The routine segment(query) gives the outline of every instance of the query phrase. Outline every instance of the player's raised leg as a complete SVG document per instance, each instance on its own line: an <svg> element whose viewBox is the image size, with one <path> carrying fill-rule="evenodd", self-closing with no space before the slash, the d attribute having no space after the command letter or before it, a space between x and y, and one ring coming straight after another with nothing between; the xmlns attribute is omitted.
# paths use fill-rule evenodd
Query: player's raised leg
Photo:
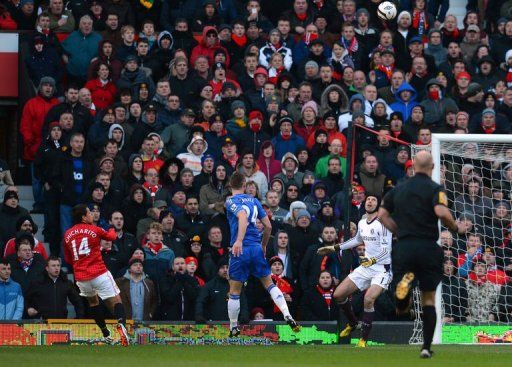
<svg viewBox="0 0 512 367"><path fill-rule="evenodd" d="M283 315L286 322L291 327L294 332L300 331L300 325L295 321L291 315L285 298L282 292L273 282L269 274L259 280L268 292L276 306L277 306Z"/></svg>
<svg viewBox="0 0 512 367"><path fill-rule="evenodd" d="M344 314L348 320L346 327L340 332L340 337L345 337L349 336L352 331L356 328L358 321L354 313L351 302L349 296L358 290L358 288L354 282L350 277L346 277L343 281L335 290L333 295L336 301L339 305L340 309Z"/></svg>

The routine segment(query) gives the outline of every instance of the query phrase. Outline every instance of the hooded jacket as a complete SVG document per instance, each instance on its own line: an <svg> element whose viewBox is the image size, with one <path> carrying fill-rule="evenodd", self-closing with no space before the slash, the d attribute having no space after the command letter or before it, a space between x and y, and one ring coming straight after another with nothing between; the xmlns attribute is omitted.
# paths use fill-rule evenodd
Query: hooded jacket
<svg viewBox="0 0 512 367"><path fill-rule="evenodd" d="M338 119L338 123L339 131L342 132L351 124L352 120L352 116L354 111L352 106L354 101L359 100L363 106L361 107L364 111L366 101L362 94L357 93L350 98L348 106L349 110L340 115ZM369 114L365 112L365 123L367 127L373 127L374 123L373 119L369 115Z"/></svg>
<svg viewBox="0 0 512 367"><path fill-rule="evenodd" d="M395 112L401 112L403 116L404 121L408 120L412 112L412 109L419 104L416 100L417 94L416 90L408 83L404 82L398 89L395 93L395 102L390 105L390 108ZM404 102L399 94L404 91L410 91L412 94L410 98L409 102Z"/></svg>
<svg viewBox="0 0 512 367"><path fill-rule="evenodd" d="M246 174L244 169L240 163L239 168L238 166L238 171L243 174L247 182L251 181L255 182L258 188L259 194L259 199L261 200L265 199L265 196L268 190L268 181L266 177L260 170L256 162L254 162L254 167L250 176Z"/></svg>
<svg viewBox="0 0 512 367"><path fill-rule="evenodd" d="M197 58L202 55L207 57L211 66L214 62L215 51L220 50L218 49L225 51L226 59L225 64L230 65L229 53L225 48L220 45L220 40L219 42L218 38L216 44L210 47L206 46L206 34L213 31L218 34L216 28L212 26L206 26L203 30L202 35L202 39L199 45L195 46L192 51L190 58L190 64L194 65Z"/></svg>
<svg viewBox="0 0 512 367"><path fill-rule="evenodd" d="M151 99L155 92L155 85L152 79L146 73L143 68L139 67L133 72L123 69L120 77L116 84L118 90L126 89L130 89L132 93L132 96L139 96L139 90L141 84L147 84L149 91L149 96Z"/></svg>
<svg viewBox="0 0 512 367"><path fill-rule="evenodd" d="M111 125L108 132L108 138L111 139L113 138L113 133L114 129L120 129L123 133L122 139L120 144L119 144L118 148L120 151L123 147L125 143L125 135L124 128L119 124L115 123Z"/></svg>
<svg viewBox="0 0 512 367"><path fill-rule="evenodd" d="M176 157L181 160L184 164L185 168L190 168L193 172L195 177L201 173L202 169L201 159L203 155L208 149L208 145L207 141L203 138L199 136L194 136L190 142L187 147L187 153L181 153ZM192 146L197 140L202 140L204 143L204 148L200 155L197 155L192 152Z"/></svg>
<svg viewBox="0 0 512 367"><path fill-rule="evenodd" d="M272 181L275 175L279 174L281 171L281 162L275 158L275 149L272 143L269 142L270 146L272 146L272 154L270 158L268 164L266 159L263 154L263 150L264 144L262 144L260 148L259 157L257 163L261 171L266 177L268 182Z"/></svg>
<svg viewBox="0 0 512 367"><path fill-rule="evenodd" d="M210 208L208 205L218 203L223 203L227 195L228 191L226 186L227 184L228 178L225 179L224 182L220 182L216 177L215 173L218 166L225 166L222 164L216 164L213 170L214 174L210 175L210 182L207 184L202 186L200 190L199 202L200 204L199 208L201 213L205 215L212 215L216 214L220 212L217 208ZM224 210L224 206L222 204L222 211Z"/></svg>
<svg viewBox="0 0 512 367"><path fill-rule="evenodd" d="M448 108L454 111L458 111L458 107L453 99L449 97L443 97L442 95L444 92L441 88L441 98L437 101L433 100L428 94L428 90L430 86L435 84L438 85L440 84L434 79L430 79L426 85L426 96L420 104L424 107L425 111L424 118L424 122L429 125L438 123L442 121L446 115L446 111Z"/></svg>
<svg viewBox="0 0 512 367"><path fill-rule="evenodd" d="M154 80L158 80L162 77L168 72L169 68L169 64L173 57L173 53L174 39L171 33L167 31L163 31L158 34L156 42L156 47L153 45L149 65L150 63L153 74ZM170 37L170 46L166 49L162 48L161 41L164 36Z"/></svg>
<svg viewBox="0 0 512 367"><path fill-rule="evenodd" d="M288 152L282 157L281 162L281 173L275 175L274 178L280 179L283 183L285 187L291 184L296 184L300 188L302 187L302 183L304 175L304 173L298 171L299 163L298 159L296 157L293 153ZM292 178L288 178L286 171L284 168L284 164L287 159L291 159L295 161L296 167Z"/></svg>
<svg viewBox="0 0 512 367"><path fill-rule="evenodd" d="M304 203L306 204L308 212L310 213L312 218L317 215L317 213L321 207L321 203L328 198L327 194L327 190L325 190L325 196L324 198L320 198L316 197L315 192L316 188L320 185L326 186L324 185L322 181L317 181L312 185L310 194L305 197L304 199Z"/></svg>
<svg viewBox="0 0 512 367"><path fill-rule="evenodd" d="M338 117L339 114L348 110L349 103L347 95L341 86L337 84L332 84L324 89L321 95L319 111L319 116L323 116L326 112L330 111L334 112ZM329 103L328 97L331 91L337 91L340 96L340 100L336 106Z"/></svg>
<svg viewBox="0 0 512 367"><path fill-rule="evenodd" d="M41 77L52 77L57 83L62 79L64 72L60 58L60 57L55 48L51 47L44 43L41 53L34 49L30 56L24 60L25 62L29 76L34 85L39 85Z"/></svg>
<svg viewBox="0 0 512 367"><path fill-rule="evenodd" d="M120 76L123 68L122 62L117 58L116 53L116 46L112 40L102 40L98 45L98 57L91 62L88 68L87 77L90 80L95 79L98 77L93 73L99 63L102 62L107 63L111 69L111 73L110 78L114 84L116 83ZM112 55L108 58L103 52L103 46L105 42L110 42L112 45Z"/></svg>

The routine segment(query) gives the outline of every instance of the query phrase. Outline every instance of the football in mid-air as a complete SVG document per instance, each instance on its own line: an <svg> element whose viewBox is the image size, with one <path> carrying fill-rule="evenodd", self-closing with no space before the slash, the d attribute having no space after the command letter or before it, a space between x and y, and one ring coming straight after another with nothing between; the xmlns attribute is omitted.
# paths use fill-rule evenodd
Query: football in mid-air
<svg viewBox="0 0 512 367"><path fill-rule="evenodd" d="M378 17L382 19L383 20L391 20L395 18L397 14L397 10L396 5L389 1L385 1L381 3L380 3L378 7L377 12Z"/></svg>

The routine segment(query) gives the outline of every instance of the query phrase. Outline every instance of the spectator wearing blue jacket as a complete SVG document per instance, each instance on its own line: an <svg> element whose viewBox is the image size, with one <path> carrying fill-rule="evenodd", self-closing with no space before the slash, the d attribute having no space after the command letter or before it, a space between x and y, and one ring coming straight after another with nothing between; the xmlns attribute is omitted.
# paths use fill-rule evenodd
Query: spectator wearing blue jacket
<svg viewBox="0 0 512 367"><path fill-rule="evenodd" d="M92 59L98 56L98 45L102 39L101 35L93 31L93 20L89 15L85 15L80 18L79 29L71 33L62 44L66 58L64 59L69 75L69 77L78 84L81 85L85 84L87 77L87 70Z"/></svg>
<svg viewBox="0 0 512 367"><path fill-rule="evenodd" d="M24 299L22 293L21 286L10 278L11 272L11 268L9 262L5 259L0 260L0 320L21 320L24 308Z"/></svg>
<svg viewBox="0 0 512 367"><path fill-rule="evenodd" d="M289 116L284 116L279 119L279 132L277 136L272 139L272 143L275 148L275 155L276 159L280 160L288 152L295 152L299 148L305 147L305 143L304 139L296 134L293 130L293 126L294 120Z"/></svg>
<svg viewBox="0 0 512 367"><path fill-rule="evenodd" d="M403 116L404 121L408 120L412 112L412 109L419 104L416 100L417 94L416 90L408 83L404 82L398 89L395 93L395 102L390 105L390 108L395 112L401 112Z"/></svg>

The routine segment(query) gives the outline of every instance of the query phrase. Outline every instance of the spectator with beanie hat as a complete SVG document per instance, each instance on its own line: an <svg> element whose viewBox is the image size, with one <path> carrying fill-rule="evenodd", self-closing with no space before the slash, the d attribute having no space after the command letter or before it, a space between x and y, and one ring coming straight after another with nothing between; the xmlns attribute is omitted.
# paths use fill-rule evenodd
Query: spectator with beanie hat
<svg viewBox="0 0 512 367"><path fill-rule="evenodd" d="M24 208L19 205L19 199L17 191L14 186L5 192L3 200L3 203L0 208L0 244L6 244L11 238L15 236L16 230L16 223L21 217L29 215L28 211Z"/></svg>
<svg viewBox="0 0 512 367"><path fill-rule="evenodd" d="M314 134L314 133L319 126L318 111L318 104L312 100L307 102L302 106L301 113L301 119L294 124L294 129L300 137L307 141L310 135Z"/></svg>
<svg viewBox="0 0 512 367"><path fill-rule="evenodd" d="M39 85L37 91L37 96L30 99L24 104L19 129L23 139L23 159L27 161L31 164L32 185L34 200L34 210L41 213L43 209L43 198L42 183L34 175L35 168L33 163L36 157L36 153L42 142L43 138L42 131L46 115L53 106L59 104L59 100L55 97L56 91L56 81L51 77L45 76L40 79Z"/></svg>
<svg viewBox="0 0 512 367"><path fill-rule="evenodd" d="M226 125L226 128L229 134L239 140L239 136L242 132L246 128L248 124L248 120L246 114L246 106L244 102L240 100L236 100L231 103L231 120L230 118Z"/></svg>
<svg viewBox="0 0 512 367"><path fill-rule="evenodd" d="M202 287L205 285L205 281L200 277L196 274L197 270L199 266L199 262L198 259L192 256L189 256L185 258L185 262L188 275L194 277L197 281L200 287Z"/></svg>
<svg viewBox="0 0 512 367"><path fill-rule="evenodd" d="M34 237L34 252L40 254L45 260L49 258L45 248L44 244L36 239L35 236L39 228L30 215L25 215L20 217L16 223L16 233L25 232L31 233ZM3 250L0 247L0 256L6 257L16 252L15 247L15 237L12 237L6 244Z"/></svg>
<svg viewBox="0 0 512 367"><path fill-rule="evenodd" d="M245 151L249 151L253 153L254 159L258 159L261 146L266 141L270 141L271 137L263 129L263 124L265 120L262 112L258 110L254 110L249 113L248 120L248 126L240 132L238 139L240 148Z"/></svg>
<svg viewBox="0 0 512 367"><path fill-rule="evenodd" d="M285 154L289 152L294 152L301 147L305 147L305 143L304 139L293 131L293 127L294 121L290 116L282 116L278 121L278 125L279 131L277 135L271 141L275 148L276 152L276 159L282 159Z"/></svg>

